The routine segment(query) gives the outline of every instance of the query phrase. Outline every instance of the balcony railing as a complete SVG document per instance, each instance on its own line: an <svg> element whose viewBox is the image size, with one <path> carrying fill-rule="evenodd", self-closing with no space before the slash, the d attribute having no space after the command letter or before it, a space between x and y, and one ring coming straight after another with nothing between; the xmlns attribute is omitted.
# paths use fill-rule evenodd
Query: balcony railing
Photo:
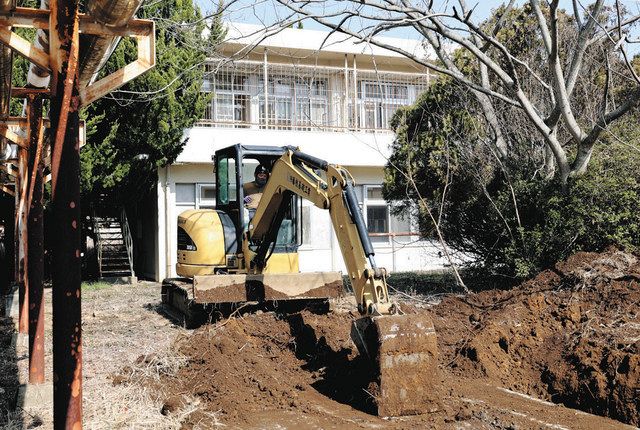
<svg viewBox="0 0 640 430"><path fill-rule="evenodd" d="M412 104L427 87L431 78L428 73L383 73L353 68L317 67L298 65L272 64L248 61L230 62L216 61L208 63L203 90L211 94L211 100L207 107L204 118L198 122L200 126L308 131L312 130L333 131L383 131L389 129L389 122L398 108Z"/></svg>
<svg viewBox="0 0 640 430"><path fill-rule="evenodd" d="M234 121L219 121L203 119L197 122L195 126L204 127L226 128L243 129L259 129L274 130L309 131L338 132L352 132L352 131L381 133L392 132L387 128L367 128L361 127L357 128L349 127L341 127L322 125L316 125L312 126L304 125L265 124Z"/></svg>

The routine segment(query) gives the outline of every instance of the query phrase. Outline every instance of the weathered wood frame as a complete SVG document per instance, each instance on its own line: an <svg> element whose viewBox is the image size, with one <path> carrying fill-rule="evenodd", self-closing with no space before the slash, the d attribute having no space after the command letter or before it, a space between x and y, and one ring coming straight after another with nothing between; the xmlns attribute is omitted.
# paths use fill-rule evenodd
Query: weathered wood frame
<svg viewBox="0 0 640 430"><path fill-rule="evenodd" d="M79 33L103 36L133 37L137 40L138 58L131 63L80 90L81 107L87 105L139 76L155 66L155 24L152 20L132 19L124 27L107 27L94 21L91 17L85 14L79 14ZM51 72L50 55L15 33L8 28L29 28L49 30L49 10L18 7L8 13L0 15L0 43L4 44L33 63L46 70Z"/></svg>

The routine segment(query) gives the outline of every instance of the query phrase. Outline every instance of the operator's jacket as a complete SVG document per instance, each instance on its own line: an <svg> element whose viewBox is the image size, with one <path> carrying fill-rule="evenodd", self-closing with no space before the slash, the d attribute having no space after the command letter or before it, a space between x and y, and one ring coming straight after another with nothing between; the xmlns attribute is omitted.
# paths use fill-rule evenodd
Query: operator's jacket
<svg viewBox="0 0 640 430"><path fill-rule="evenodd" d="M265 186L261 187L256 184L255 181L254 181L243 184L243 188L245 199L245 206L249 209L255 209L257 208L263 193L264 187Z"/></svg>

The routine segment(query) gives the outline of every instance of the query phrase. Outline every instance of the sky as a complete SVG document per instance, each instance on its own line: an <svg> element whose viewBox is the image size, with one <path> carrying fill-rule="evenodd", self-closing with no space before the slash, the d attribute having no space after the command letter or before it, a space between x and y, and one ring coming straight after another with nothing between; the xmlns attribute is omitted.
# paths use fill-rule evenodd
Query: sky
<svg viewBox="0 0 640 430"><path fill-rule="evenodd" d="M225 21L230 21L253 24L272 24L291 14L289 10L280 5L274 0L230 0L234 2L229 8L224 17ZM466 0L468 8L473 10L472 15L472 21L479 23L488 18L495 9L502 5L508 3L503 0ZM411 28L401 28L386 32L384 36L408 39L422 40L421 35ZM458 0L434 0L434 11L450 12L452 7L458 5ZM640 15L640 0L620 0L621 4L626 8L631 15ZM203 12L209 13L217 8L218 0L195 0ZM326 5L327 10L334 12L339 11L347 1L326 0L318 3ZM322 30L327 31L327 28L318 23L308 20L303 23L305 29ZM631 56L640 54L640 43L625 44L627 51ZM640 41L640 24L631 29L630 37ZM572 0L560 0L560 8L572 11ZM593 3L593 0L577 0L580 7L584 8ZM354 22L349 27L353 30L357 30L358 23ZM516 0L517 5L523 5L528 0ZM614 0L605 0L606 5L614 5ZM414 0L413 4L419 4L419 0Z"/></svg>
<svg viewBox="0 0 640 430"><path fill-rule="evenodd" d="M290 12L285 10L273 0L238 0L226 17L227 20L231 21L255 24L260 24L264 22L270 24L278 20L280 17L285 16ZM492 10L499 6L504 1L492 0L485 1L467 1L470 7L475 6L474 15L477 15L478 19L482 20L489 16ZM215 10L218 4L216 0L196 0L203 11L208 11ZM393 32L393 36L399 37L418 38L417 34L410 30L406 31L400 30ZM305 21L304 25L304 29L326 30L326 27L314 22L309 21ZM329 0L327 4L338 4L338 2ZM443 1L439 1L443 5L451 2Z"/></svg>
<svg viewBox="0 0 640 430"><path fill-rule="evenodd" d="M224 19L231 21L255 24L265 23L270 24L287 15L291 12L286 11L273 0L233 0L236 1ZM507 2L503 0L467 0L468 7L473 10L473 22L481 22L490 16L492 10ZM416 32L410 29L399 29L386 34L390 36L416 39L421 38ZM204 12L209 12L216 9L219 0L195 0ZM444 11L458 4L457 0L436 0L434 9ZM632 13L640 13L640 0L621 0L622 4ZM305 20L304 29L327 30L320 24ZM560 7L568 10L572 9L571 0L560 0ZM329 0L325 3L335 11L341 3ZM578 0L578 4L585 6L591 4L592 0ZM523 4L527 0L518 0L516 4ZM611 0L606 2L613 4Z"/></svg>

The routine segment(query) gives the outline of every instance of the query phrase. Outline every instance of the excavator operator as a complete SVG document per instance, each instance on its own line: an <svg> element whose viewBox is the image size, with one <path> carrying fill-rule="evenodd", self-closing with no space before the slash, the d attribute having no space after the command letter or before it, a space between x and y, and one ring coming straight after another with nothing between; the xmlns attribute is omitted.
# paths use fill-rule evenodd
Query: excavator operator
<svg viewBox="0 0 640 430"><path fill-rule="evenodd" d="M244 201L245 207L250 210L255 210L258 206L265 186L269 177L270 172L266 166L259 164L254 171L254 181L243 184L244 196L245 194Z"/></svg>

